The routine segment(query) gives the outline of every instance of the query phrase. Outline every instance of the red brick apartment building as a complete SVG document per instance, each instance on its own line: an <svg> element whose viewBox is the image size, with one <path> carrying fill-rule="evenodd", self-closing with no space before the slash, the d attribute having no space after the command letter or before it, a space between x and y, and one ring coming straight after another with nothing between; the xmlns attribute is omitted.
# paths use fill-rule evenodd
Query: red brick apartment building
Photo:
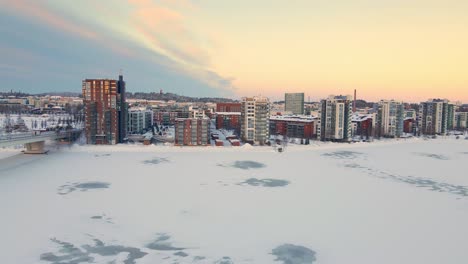
<svg viewBox="0 0 468 264"><path fill-rule="evenodd" d="M175 121L175 127L174 144L177 146L203 146L210 145L210 135L209 131L210 125L210 120L207 118L177 118Z"/></svg>
<svg viewBox="0 0 468 264"><path fill-rule="evenodd" d="M241 103L217 103L216 107L215 120L216 129L221 129L234 130L239 136L241 125L240 119L241 115Z"/></svg>
<svg viewBox="0 0 468 264"><path fill-rule="evenodd" d="M241 103L217 103L216 106L216 112L241 112Z"/></svg>
<svg viewBox="0 0 468 264"><path fill-rule="evenodd" d="M118 121L117 102L118 98L117 89L117 80L101 79L87 79L82 81L82 90L85 114L85 129L86 139L88 144L117 144L119 135L118 132Z"/></svg>
<svg viewBox="0 0 468 264"><path fill-rule="evenodd" d="M414 128L416 124L416 120L415 120L412 118L406 118L404 121L403 132L406 133L414 133Z"/></svg>
<svg viewBox="0 0 468 264"><path fill-rule="evenodd" d="M215 112L216 125L216 129L224 129L237 131L236 132L238 135L240 131L240 119L241 113L239 112L217 112L216 114Z"/></svg>
<svg viewBox="0 0 468 264"><path fill-rule="evenodd" d="M282 135L291 138L311 139L316 138L316 133L315 129L316 123L317 118L310 116L270 116L269 123L270 135Z"/></svg>

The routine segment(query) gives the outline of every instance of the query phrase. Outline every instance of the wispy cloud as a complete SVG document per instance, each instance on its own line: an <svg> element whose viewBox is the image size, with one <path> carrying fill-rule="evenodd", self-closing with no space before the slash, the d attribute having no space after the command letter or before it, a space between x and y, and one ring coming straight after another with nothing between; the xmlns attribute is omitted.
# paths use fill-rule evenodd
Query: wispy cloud
<svg viewBox="0 0 468 264"><path fill-rule="evenodd" d="M35 19L41 22L51 26L62 31L77 35L85 38L92 39L96 39L97 35L95 32L79 26L66 20L59 16L51 12L42 5L37 4L41 2L39 1L13 0L15 1L2 1L2 8L10 9L16 14L26 17L30 17Z"/></svg>
<svg viewBox="0 0 468 264"><path fill-rule="evenodd" d="M185 16L175 8L187 10L194 10L195 6L189 1L185 0L166 0L159 3L149 0L127 0L131 6L131 10L129 16L129 25L133 34L137 33L141 36L140 43L157 54L165 56L175 63L176 67L187 74L201 80L212 87L232 92L233 88L231 78L226 78L221 76L217 73L210 69L210 59L207 52L203 49L201 44L197 40L197 35L187 27L188 23Z"/></svg>
<svg viewBox="0 0 468 264"><path fill-rule="evenodd" d="M118 55L165 65L170 69L204 82L207 86L225 91L231 91L232 85L229 78L224 78L210 69L210 59L203 46L196 40L203 37L197 36L188 26L188 21L181 11L194 10L195 6L189 0L164 0L157 2L150 0L123 0L117 5L108 5L115 2L101 2L87 1L81 2L74 6L58 2L16 0L6 2L3 6L14 14L43 24L64 33L90 41L104 48L109 49ZM110 16L114 11L119 12L119 16ZM148 57L148 51L153 55Z"/></svg>
<svg viewBox="0 0 468 264"><path fill-rule="evenodd" d="M209 63L209 57L197 41L195 35L186 26L186 19L182 13L169 7L161 5L149 0L128 0L132 7L129 16L129 21L132 31L139 33L145 39L144 43L155 52L161 53L179 64L191 67L206 67Z"/></svg>
<svg viewBox="0 0 468 264"><path fill-rule="evenodd" d="M108 40L105 35L93 29L68 18L51 10L44 1L14 0L16 1L2 1L2 7L13 12L15 14L24 18L33 20L55 29L66 34L76 37L92 41L103 47L105 47L111 50L121 56L131 57L134 56L134 52L124 46L115 44L114 42Z"/></svg>

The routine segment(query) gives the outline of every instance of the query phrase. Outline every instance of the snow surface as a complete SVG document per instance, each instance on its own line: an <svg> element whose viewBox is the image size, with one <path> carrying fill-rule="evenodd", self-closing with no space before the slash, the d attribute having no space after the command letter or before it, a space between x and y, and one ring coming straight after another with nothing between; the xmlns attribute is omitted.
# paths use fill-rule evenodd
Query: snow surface
<svg viewBox="0 0 468 264"><path fill-rule="evenodd" d="M309 263L332 264L339 263L378 264L391 263L425 264L438 263L464 264L468 258L468 172L468 140L441 139L417 140L348 144L318 144L306 146L289 146L284 153L275 153L271 147L218 148L214 147L114 146L77 146L50 151L50 155L14 155L0 160L0 263Z"/></svg>

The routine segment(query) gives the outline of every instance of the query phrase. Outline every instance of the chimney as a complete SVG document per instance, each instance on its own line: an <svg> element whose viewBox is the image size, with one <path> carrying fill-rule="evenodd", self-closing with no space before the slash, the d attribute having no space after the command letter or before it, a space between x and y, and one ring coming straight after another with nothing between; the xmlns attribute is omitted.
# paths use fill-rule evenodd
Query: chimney
<svg viewBox="0 0 468 264"><path fill-rule="evenodd" d="M356 105L357 95L357 91L355 88L354 93L354 97L353 108L353 112L356 112Z"/></svg>

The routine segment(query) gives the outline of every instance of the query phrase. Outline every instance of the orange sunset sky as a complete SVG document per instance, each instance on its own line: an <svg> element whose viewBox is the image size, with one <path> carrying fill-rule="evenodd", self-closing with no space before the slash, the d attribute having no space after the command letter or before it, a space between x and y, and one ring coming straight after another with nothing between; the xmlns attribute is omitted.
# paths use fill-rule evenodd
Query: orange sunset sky
<svg viewBox="0 0 468 264"><path fill-rule="evenodd" d="M295 1L255 0L220 1L216 0L100 0L61 1L57 0L0 0L1 10L0 75L4 81L0 90L20 90L32 93L50 91L80 91L81 78L116 78L120 69L124 72L129 91L165 91L194 96L223 96L237 98L244 96L262 94L276 100L282 99L285 92L303 92L315 100L334 94L352 94L354 89L358 89L358 97L369 100L396 99L415 102L432 98L447 98L454 101L468 102L468 1L454 0L437 1L369 0L346 1L342 0L299 0Z"/></svg>

